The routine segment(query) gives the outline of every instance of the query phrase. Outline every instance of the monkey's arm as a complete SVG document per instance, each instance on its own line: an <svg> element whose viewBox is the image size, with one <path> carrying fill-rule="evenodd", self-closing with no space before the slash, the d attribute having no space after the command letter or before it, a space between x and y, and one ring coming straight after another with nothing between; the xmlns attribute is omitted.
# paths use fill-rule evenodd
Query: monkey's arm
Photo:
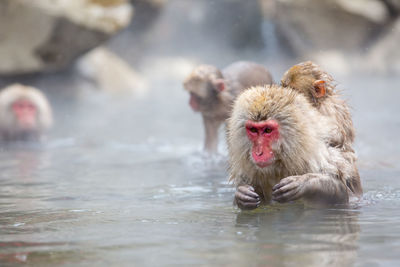
<svg viewBox="0 0 400 267"><path fill-rule="evenodd" d="M204 147L205 151L212 153L217 151L218 139L218 130L222 122L213 118L203 116L203 121L205 129L205 140Z"/></svg>
<svg viewBox="0 0 400 267"><path fill-rule="evenodd" d="M353 194L354 197L359 198L363 195L363 191L359 174L358 169L356 163L356 157L353 151L349 151L343 151L341 154L345 160L345 162L350 163L340 166L340 169L343 174L344 177L346 177L346 184Z"/></svg>
<svg viewBox="0 0 400 267"><path fill-rule="evenodd" d="M272 199L281 203L296 200L301 198L312 204L322 205L345 204L349 203L349 191L346 185L339 179L328 174L312 173L296 176L290 176L283 179L276 185L272 188Z"/></svg>

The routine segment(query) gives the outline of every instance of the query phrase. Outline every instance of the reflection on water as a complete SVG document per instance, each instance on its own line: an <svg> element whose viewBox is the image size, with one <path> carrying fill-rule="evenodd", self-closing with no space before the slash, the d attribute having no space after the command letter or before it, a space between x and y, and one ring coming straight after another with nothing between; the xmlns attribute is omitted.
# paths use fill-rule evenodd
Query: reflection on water
<svg viewBox="0 0 400 267"><path fill-rule="evenodd" d="M357 243L360 230L358 223L358 211L340 209L334 210L312 210L292 205L277 205L265 211L260 211L254 214L240 213L237 218L237 227L248 228L252 229L251 234L246 236L245 240L255 240L257 251L260 252L260 248L268 248L265 258L260 258L258 264L262 264L264 259L268 259L272 266L286 265L293 266L297 265L302 261L301 265L314 266L325 266L329 265L340 266L347 266L352 264L356 260L358 247ZM257 259L256 253L254 258Z"/></svg>
<svg viewBox="0 0 400 267"><path fill-rule="evenodd" d="M0 165L2 169L0 176L0 263L8 265L26 263L43 266L50 266L63 264L72 265L164 265L188 264L243 266L327 266L369 265L376 263L394 266L398 265L397 253L392 248L400 244L400 213L398 209L400 193L398 178L399 172L394 170L367 170L363 173L366 195L358 207L320 210L306 208L298 203L268 206L249 212L241 212L232 206L233 188L227 181L226 156L221 155L209 160L199 151L197 145L180 146L173 143L126 144L115 141L101 143L73 140L57 139L42 146L18 145L5 148L0 152Z"/></svg>
<svg viewBox="0 0 400 267"><path fill-rule="evenodd" d="M169 83L171 90L165 90L163 79L158 81L147 98L139 100L129 99L114 99L100 94L78 101L63 98L65 104L54 107L59 124L42 145L21 143L0 147L0 265L16 265L23 263L40 266L69 265L130 265L147 266L172 265L275 266L321 266L325 265L346 266L399 266L398 252L394 248L400 246L400 170L396 161L400 155L399 147L386 142L399 134L399 118L391 116L398 110L399 91L391 91L392 98L385 101L378 96L379 90L373 89L384 81L354 80L342 81L353 89L348 92L358 132L356 149L359 155L359 165L365 193L363 201L356 207L321 210L305 208L299 204L269 206L249 212L242 212L232 206L234 188L227 182L226 144L221 144L220 155L210 158L202 153L202 120L187 107L187 97L178 80ZM371 132L371 123L380 129L380 138L376 138L376 127ZM57 103L58 92L49 95Z"/></svg>
<svg viewBox="0 0 400 267"><path fill-rule="evenodd" d="M16 265L23 263L40 266L69 265L129 265L148 266L171 265L276 266L321 266L325 265L344 266L399 266L398 250L392 249L400 246L400 172L396 159L400 156L399 146L387 143L397 137L400 129L399 118L395 117L400 91L391 91L392 98L385 101L378 96L380 92L374 88L385 81L355 80L343 81L353 89L348 92L358 132L356 150L359 155L359 165L365 193L363 201L355 207L323 210L305 208L299 204L267 206L250 212L242 212L232 206L234 188L227 181L226 145L221 143L220 154L211 158L201 153L202 131L201 119L190 111L185 94L178 80L169 84L171 90L165 90L163 80L158 81L146 99L113 99L101 94L77 101L66 98L64 105L57 105L55 109L59 123L44 144L16 144L0 147L0 265ZM376 128L372 124L380 129L380 138L376 139ZM57 102L58 93L49 94Z"/></svg>

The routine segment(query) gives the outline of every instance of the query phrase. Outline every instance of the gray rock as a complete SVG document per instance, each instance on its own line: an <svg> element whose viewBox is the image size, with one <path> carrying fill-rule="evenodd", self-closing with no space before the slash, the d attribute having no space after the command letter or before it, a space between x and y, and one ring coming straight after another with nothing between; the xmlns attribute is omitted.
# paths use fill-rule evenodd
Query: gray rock
<svg viewBox="0 0 400 267"><path fill-rule="evenodd" d="M300 56L315 51L323 50L338 49L349 52L353 52L358 51L368 46L374 38L380 34L388 24L391 18L389 8L380 0L326 0L322 1L318 0L260 0L266 8L264 8L265 16L275 24L277 34L281 41L294 55Z"/></svg>
<svg viewBox="0 0 400 267"><path fill-rule="evenodd" d="M144 96L147 92L148 86L146 80L119 56L106 48L101 46L91 51L77 61L77 68L80 74L87 79L94 88L114 94L125 95L133 95L139 97Z"/></svg>
<svg viewBox="0 0 400 267"><path fill-rule="evenodd" d="M126 0L34 0L1 0L0 5L0 59L0 75L14 75L53 71L59 70L66 67L78 57L89 50L99 45L129 24L133 11L131 4Z"/></svg>
<svg viewBox="0 0 400 267"><path fill-rule="evenodd" d="M400 52L399 48L400 40L400 18L394 24L392 28L383 35L371 48L368 52L365 58L369 64L363 64L362 66L368 71L385 74L400 74Z"/></svg>

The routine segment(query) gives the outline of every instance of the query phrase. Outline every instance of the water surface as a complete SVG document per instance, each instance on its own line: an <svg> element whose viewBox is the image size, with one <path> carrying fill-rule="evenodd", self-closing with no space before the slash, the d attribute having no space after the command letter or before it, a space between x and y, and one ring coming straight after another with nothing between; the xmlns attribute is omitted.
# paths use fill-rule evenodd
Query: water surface
<svg viewBox="0 0 400 267"><path fill-rule="evenodd" d="M227 180L226 145L221 143L220 155L210 158L201 153L202 129L200 118L188 109L186 95L180 86L180 81L171 84L167 93L159 82L148 96L140 100L116 98L97 93L80 100L58 99L60 94L49 92L53 101L63 103L55 106L58 125L43 144L15 144L1 147L0 156L0 261L2 266L25 264L36 266L73 265L83 266L130 265L142 266L209 265L236 266L320 266L327 265L348 266L399 266L398 250L400 243L400 170L397 163L400 154L397 138L400 128L399 118L391 116L399 109L395 102L400 96L397 91L391 91L393 100L381 97L380 91L374 89L381 81L364 83L363 79L351 79L344 81L352 87L347 93L353 111L358 134L356 146L365 194L362 202L349 208L312 209L295 204L267 206L250 212L242 212L232 206L234 190Z"/></svg>

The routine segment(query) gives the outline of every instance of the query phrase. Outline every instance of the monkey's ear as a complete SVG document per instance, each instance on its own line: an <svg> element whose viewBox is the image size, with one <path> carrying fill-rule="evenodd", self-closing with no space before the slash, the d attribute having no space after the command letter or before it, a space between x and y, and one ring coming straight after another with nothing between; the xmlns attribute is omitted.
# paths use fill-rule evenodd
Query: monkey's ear
<svg viewBox="0 0 400 267"><path fill-rule="evenodd" d="M324 96L325 96L326 92L326 82L323 80L318 80L314 81L313 85L315 92L315 96L316 98L320 98Z"/></svg>
<svg viewBox="0 0 400 267"><path fill-rule="evenodd" d="M215 89L216 90L219 92L221 92L225 90L225 80L220 78L218 79L213 80L213 82L212 82Z"/></svg>

